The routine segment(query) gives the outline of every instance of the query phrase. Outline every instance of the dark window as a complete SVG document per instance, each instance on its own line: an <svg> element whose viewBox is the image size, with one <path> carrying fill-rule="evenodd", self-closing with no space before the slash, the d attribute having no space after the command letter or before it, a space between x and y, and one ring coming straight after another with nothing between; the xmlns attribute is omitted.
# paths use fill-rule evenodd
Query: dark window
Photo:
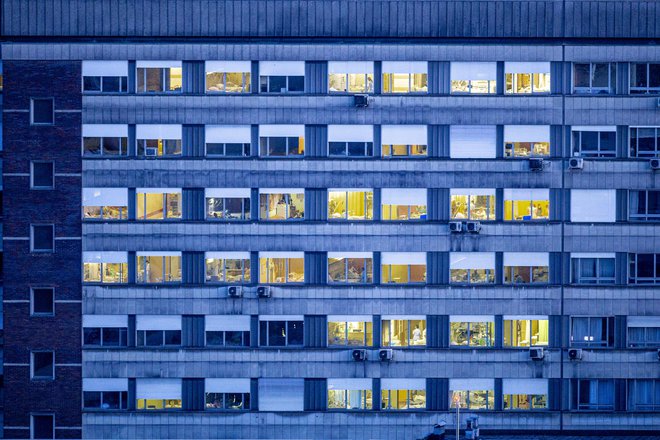
<svg viewBox="0 0 660 440"><path fill-rule="evenodd" d="M33 189L52 189L54 186L54 162L50 161L36 161L31 163L31 185Z"/></svg>
<svg viewBox="0 0 660 440"><path fill-rule="evenodd" d="M630 66L630 94L656 94L660 93L660 64L656 63L632 63Z"/></svg>
<svg viewBox="0 0 660 440"><path fill-rule="evenodd" d="M54 102L52 98L32 98L31 103L31 124L36 125L50 125L54 124Z"/></svg>
<svg viewBox="0 0 660 440"><path fill-rule="evenodd" d="M260 321L260 346L303 346L303 321Z"/></svg>
<svg viewBox="0 0 660 440"><path fill-rule="evenodd" d="M629 254L629 284L660 284L660 254Z"/></svg>
<svg viewBox="0 0 660 440"><path fill-rule="evenodd" d="M32 296L32 315L45 315L50 316L54 315L54 288L31 288Z"/></svg>
<svg viewBox="0 0 660 440"><path fill-rule="evenodd" d="M615 258L572 258L572 283L577 284L615 284Z"/></svg>
<svg viewBox="0 0 660 440"><path fill-rule="evenodd" d="M224 346L229 347L246 347L250 345L250 331L206 331L206 346L220 347Z"/></svg>
<svg viewBox="0 0 660 440"><path fill-rule="evenodd" d="M583 157L616 157L616 131L573 131L573 155Z"/></svg>
<svg viewBox="0 0 660 440"><path fill-rule="evenodd" d="M85 76L83 79L83 90L87 92L101 92L101 87L102 77L98 76Z"/></svg>
<svg viewBox="0 0 660 440"><path fill-rule="evenodd" d="M652 190L648 191L630 191L629 198L629 220L644 221L660 221L660 191Z"/></svg>
<svg viewBox="0 0 660 440"><path fill-rule="evenodd" d="M338 142L332 141L328 143L328 150L329 156L342 157L369 157L373 156L373 142Z"/></svg>
<svg viewBox="0 0 660 440"><path fill-rule="evenodd" d="M92 345L110 347L123 347L127 346L127 328L113 327L84 327L84 345Z"/></svg>
<svg viewBox="0 0 660 440"><path fill-rule="evenodd" d="M641 157L650 158L657 157L660 150L660 129L657 127L630 127L630 157Z"/></svg>
<svg viewBox="0 0 660 440"><path fill-rule="evenodd" d="M54 225L31 225L31 252L54 252Z"/></svg>
<svg viewBox="0 0 660 440"><path fill-rule="evenodd" d="M304 92L304 76L260 76L260 91L263 93L279 93Z"/></svg>
<svg viewBox="0 0 660 440"><path fill-rule="evenodd" d="M137 346L156 347L181 346L181 330L137 330Z"/></svg>
<svg viewBox="0 0 660 440"><path fill-rule="evenodd" d="M612 347L614 344L614 321L613 317L571 317L571 346L582 347Z"/></svg>
<svg viewBox="0 0 660 440"><path fill-rule="evenodd" d="M54 427L55 423L55 419L54 415L50 414L33 414L31 417L31 438L36 439L55 439L55 431Z"/></svg>
<svg viewBox="0 0 660 440"><path fill-rule="evenodd" d="M96 156L100 155L105 156L125 156L128 154L127 149L127 145L128 141L127 137L83 137L83 156Z"/></svg>
<svg viewBox="0 0 660 440"><path fill-rule="evenodd" d="M660 347L660 326L651 323L644 326L639 326L637 325L631 326L632 323L629 320L628 327L628 347L634 348L643 347Z"/></svg>
<svg viewBox="0 0 660 440"><path fill-rule="evenodd" d="M128 405L127 404L128 399L127 395L127 391L85 391L83 394L84 409L93 409L112 410L127 409Z"/></svg>
<svg viewBox="0 0 660 440"><path fill-rule="evenodd" d="M206 143L206 154L209 156L242 157L250 155L250 143Z"/></svg>
<svg viewBox="0 0 660 440"><path fill-rule="evenodd" d="M574 93L579 94L612 94L615 92L616 76L616 63L575 63L573 67L573 85Z"/></svg>
<svg viewBox="0 0 660 440"><path fill-rule="evenodd" d="M628 411L660 411L660 380L646 379L647 380L638 379L633 380L629 380L628 407Z"/></svg>
<svg viewBox="0 0 660 440"><path fill-rule="evenodd" d="M260 156L271 156L275 157L284 156L298 156L300 157L304 155L304 139L296 137L260 137Z"/></svg>
<svg viewBox="0 0 660 440"><path fill-rule="evenodd" d="M34 351L32 354L32 379L54 379L54 352L50 351Z"/></svg>
<svg viewBox="0 0 660 440"><path fill-rule="evenodd" d="M614 410L614 381L611 379L597 379L593 380L573 380L571 390L571 409L578 410L602 410L609 411Z"/></svg>

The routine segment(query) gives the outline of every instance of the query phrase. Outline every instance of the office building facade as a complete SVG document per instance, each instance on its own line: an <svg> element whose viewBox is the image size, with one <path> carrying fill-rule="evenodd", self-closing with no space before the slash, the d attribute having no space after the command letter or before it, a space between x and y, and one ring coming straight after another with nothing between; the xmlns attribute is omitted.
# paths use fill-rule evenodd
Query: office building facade
<svg viewBox="0 0 660 440"><path fill-rule="evenodd" d="M482 428L496 432L656 432L660 427L660 246L659 241L660 159L660 6L651 1L288 1L117 0L33 2L3 1L3 175L4 201L5 437L19 438L420 438L441 421L453 427L457 404L463 416L478 415Z"/></svg>

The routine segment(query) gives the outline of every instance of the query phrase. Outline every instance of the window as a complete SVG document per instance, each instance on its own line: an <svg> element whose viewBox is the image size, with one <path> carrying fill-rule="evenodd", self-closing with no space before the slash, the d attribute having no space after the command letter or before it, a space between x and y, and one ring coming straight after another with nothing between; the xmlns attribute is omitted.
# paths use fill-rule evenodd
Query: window
<svg viewBox="0 0 660 440"><path fill-rule="evenodd" d="M660 191L656 190L648 190L646 191L630 191L629 196L629 220L636 221L660 221Z"/></svg>
<svg viewBox="0 0 660 440"><path fill-rule="evenodd" d="M136 194L137 220L154 220L181 219L182 215L182 196L181 189L167 188L136 188Z"/></svg>
<svg viewBox="0 0 660 440"><path fill-rule="evenodd" d="M120 124L83 124L82 131L82 153L84 157L115 157L128 155L128 126Z"/></svg>
<svg viewBox="0 0 660 440"><path fill-rule="evenodd" d="M54 189L54 162L50 161L31 161L31 189Z"/></svg>
<svg viewBox="0 0 660 440"><path fill-rule="evenodd" d="M550 203L549 202L549 189L504 189L504 221L522 221L549 220Z"/></svg>
<svg viewBox="0 0 660 440"><path fill-rule="evenodd" d="M54 288L50 287L31 287L31 316L54 316Z"/></svg>
<svg viewBox="0 0 660 440"><path fill-rule="evenodd" d="M382 61L383 83L383 93L426 93L428 89L428 62L400 62Z"/></svg>
<svg viewBox="0 0 660 440"><path fill-rule="evenodd" d="M304 252L259 252L260 264L260 277L259 282L276 284L287 283L304 283Z"/></svg>
<svg viewBox="0 0 660 440"><path fill-rule="evenodd" d="M495 254L487 252L450 252L450 283L463 284L493 284L495 281Z"/></svg>
<svg viewBox="0 0 660 440"><path fill-rule="evenodd" d="M127 347L128 320L127 315L83 315L83 344L87 346L112 347Z"/></svg>
<svg viewBox="0 0 660 440"><path fill-rule="evenodd" d="M460 220L465 219L483 221L495 220L495 189L450 189L450 218L453 220Z"/></svg>
<svg viewBox="0 0 660 440"><path fill-rule="evenodd" d="M107 284L124 283L128 282L128 256L127 252L109 252L83 252L83 282L88 283L100 283Z"/></svg>
<svg viewBox="0 0 660 440"><path fill-rule="evenodd" d="M328 402L327 409L334 410L369 410L373 408L372 389L372 379L362 378L337 379L327 378Z"/></svg>
<svg viewBox="0 0 660 440"><path fill-rule="evenodd" d="M260 125L259 130L260 156L265 157L303 157L305 152L304 125Z"/></svg>
<svg viewBox="0 0 660 440"><path fill-rule="evenodd" d="M328 125L328 155L331 157L373 157L373 126L369 125Z"/></svg>
<svg viewBox="0 0 660 440"><path fill-rule="evenodd" d="M274 347L297 346L302 346L304 341L303 332L303 316L259 316L259 339L261 347Z"/></svg>
<svg viewBox="0 0 660 440"><path fill-rule="evenodd" d="M549 327L548 316L520 316L504 315L503 320L503 345L506 347L519 347L542 346L547 346L549 341L548 331Z"/></svg>
<svg viewBox="0 0 660 440"><path fill-rule="evenodd" d="M394 316L384 315L381 317L382 337L382 347L405 347L426 346L427 342L427 329L425 316Z"/></svg>
<svg viewBox="0 0 660 440"><path fill-rule="evenodd" d="M137 152L137 156L152 157L182 156L182 125L136 125Z"/></svg>
<svg viewBox="0 0 660 440"><path fill-rule="evenodd" d="M360 316L328 315L327 319L328 323L328 346L342 346L365 347L369 347L373 346L373 327L371 315Z"/></svg>
<svg viewBox="0 0 660 440"><path fill-rule="evenodd" d="M549 253L514 253L506 252L503 254L504 280L504 284L547 284L549 281Z"/></svg>
<svg viewBox="0 0 660 440"><path fill-rule="evenodd" d="M181 268L181 252L137 252L137 283L178 283L182 281Z"/></svg>
<svg viewBox="0 0 660 440"><path fill-rule="evenodd" d="M455 315L450 317L450 346L477 347L490 347L494 346L495 338L494 316L479 316Z"/></svg>
<svg viewBox="0 0 660 440"><path fill-rule="evenodd" d="M54 414L30 414L30 439L55 439L55 418Z"/></svg>
<svg viewBox="0 0 660 440"><path fill-rule="evenodd" d="M615 253L609 254L581 253L571 253L571 282L575 284L615 284Z"/></svg>
<svg viewBox="0 0 660 440"><path fill-rule="evenodd" d="M54 102L53 98L31 98L30 104L30 115L31 125L54 125Z"/></svg>
<svg viewBox="0 0 660 440"><path fill-rule="evenodd" d="M251 317L248 315L207 315L205 318L205 326L206 346L211 347L250 347L250 323Z"/></svg>
<svg viewBox="0 0 660 440"><path fill-rule="evenodd" d="M450 398L449 407L454 408L458 407L471 410L493 410L495 401L494 383L494 379L449 379Z"/></svg>
<svg viewBox="0 0 660 440"><path fill-rule="evenodd" d="M660 380L655 379L630 379L628 382L628 411L656 411L660 410Z"/></svg>
<svg viewBox="0 0 660 440"><path fill-rule="evenodd" d="M137 332L136 345L139 347L176 347L181 345L181 316L177 315L138 315L136 318L136 328Z"/></svg>
<svg viewBox="0 0 660 440"><path fill-rule="evenodd" d="M83 188L82 215L84 220L128 220L128 188Z"/></svg>
<svg viewBox="0 0 660 440"><path fill-rule="evenodd" d="M250 282L250 252L205 252L206 276L206 282L211 283L246 283Z"/></svg>
<svg viewBox="0 0 660 440"><path fill-rule="evenodd" d="M496 126L492 125L486 125L482 126L450 126L450 158L466 159L487 158L495 159L497 155Z"/></svg>
<svg viewBox="0 0 660 440"><path fill-rule="evenodd" d="M504 128L504 158L550 157L550 126L522 125L506 125Z"/></svg>
<svg viewBox="0 0 660 440"><path fill-rule="evenodd" d="M373 283L373 254L370 252L328 252L328 283L335 284L359 284L357 283L368 284Z"/></svg>
<svg viewBox="0 0 660 440"><path fill-rule="evenodd" d="M339 220L357 221L360 220L373 220L373 190L339 189L328 189L328 219L332 221Z"/></svg>
<svg viewBox="0 0 660 440"><path fill-rule="evenodd" d="M94 410L124 410L128 409L128 380L124 378L83 378L83 408Z"/></svg>
<svg viewBox="0 0 660 440"><path fill-rule="evenodd" d="M83 92L110 93L127 93L128 75L128 61L93 61L83 60L82 62Z"/></svg>
<svg viewBox="0 0 660 440"><path fill-rule="evenodd" d="M651 158L658 157L660 152L660 127L629 127L630 137L630 157Z"/></svg>
<svg viewBox="0 0 660 440"><path fill-rule="evenodd" d="M571 380L571 409L576 410L595 410L610 411L614 410L614 380L610 379L586 379L574 380Z"/></svg>
<svg viewBox="0 0 660 440"><path fill-rule="evenodd" d="M627 321L627 331L628 347L632 348L649 347L660 347L660 317L654 316L628 316Z"/></svg>
<svg viewBox="0 0 660 440"><path fill-rule="evenodd" d="M381 409L386 410L426 410L426 386L425 379L397 379L383 378L381 381Z"/></svg>
<svg viewBox="0 0 660 440"><path fill-rule="evenodd" d="M259 411L304 411L304 379L300 378L293 379L287 378L271 378L259 379L258 386L258 399Z"/></svg>
<svg viewBox="0 0 660 440"><path fill-rule="evenodd" d="M259 190L260 194L260 220L304 220L305 200L304 189L262 189Z"/></svg>
<svg viewBox="0 0 660 440"><path fill-rule="evenodd" d="M54 225L51 224L47 225L31 225L31 252L50 253L54 252Z"/></svg>
<svg viewBox="0 0 660 440"><path fill-rule="evenodd" d="M304 61L259 61L260 87L260 93L300 93L304 92L305 69L305 65Z"/></svg>
<svg viewBox="0 0 660 440"><path fill-rule="evenodd" d="M656 63L630 63L630 94L656 94L660 93L660 64Z"/></svg>
<svg viewBox="0 0 660 440"><path fill-rule="evenodd" d="M328 61L329 85L328 89L330 93L340 92L349 93L372 93L374 90L374 71L373 62L338 62Z"/></svg>
<svg viewBox="0 0 660 440"><path fill-rule="evenodd" d="M245 220L250 220L251 213L250 209L251 191L249 188L208 188L205 190L206 204L206 211L207 219L212 220L234 221Z"/></svg>
<svg viewBox="0 0 660 440"><path fill-rule="evenodd" d="M572 146L573 156L592 158L616 157L616 128L605 126L600 127L594 126L574 126L571 128L572 134Z"/></svg>
<svg viewBox="0 0 660 440"><path fill-rule="evenodd" d="M571 317L571 346L578 347L612 347L614 344L614 317Z"/></svg>
<svg viewBox="0 0 660 440"><path fill-rule="evenodd" d="M426 220L427 216L427 189L423 188L383 188L381 191L382 221L398 221L421 220Z"/></svg>
<svg viewBox="0 0 660 440"><path fill-rule="evenodd" d="M154 379L138 378L136 381L136 408L139 410L180 410L182 407L182 383L181 379Z"/></svg>
<svg viewBox="0 0 660 440"><path fill-rule="evenodd" d="M55 371L54 351L31 351L31 378L34 380L53 380Z"/></svg>
<svg viewBox="0 0 660 440"><path fill-rule="evenodd" d="M496 62L452 62L450 67L451 83L451 93L462 94L496 94L496 83L497 73Z"/></svg>
<svg viewBox="0 0 660 440"><path fill-rule="evenodd" d="M508 94L546 94L550 93L550 62L505 62L504 68L505 72L505 92Z"/></svg>
<svg viewBox="0 0 660 440"><path fill-rule="evenodd" d="M137 71L137 93L143 93L182 92L182 63L177 61L137 61L136 65Z"/></svg>
<svg viewBox="0 0 660 440"><path fill-rule="evenodd" d="M660 254L639 253L637 254L629 254L629 275L628 284L660 284Z"/></svg>
<svg viewBox="0 0 660 440"><path fill-rule="evenodd" d="M250 379L237 378L227 379L205 378L205 408L208 410L229 410L233 411L250 409Z"/></svg>
<svg viewBox="0 0 660 440"><path fill-rule="evenodd" d="M616 63L574 63L573 68L573 89L575 94L614 94L616 82Z"/></svg>
<svg viewBox="0 0 660 440"><path fill-rule="evenodd" d="M427 134L428 128L424 125L383 125L381 129L382 157L387 158L424 157L428 156L428 150L427 146L428 142Z"/></svg>
<svg viewBox="0 0 660 440"><path fill-rule="evenodd" d="M206 93L250 93L251 87L251 61L206 61Z"/></svg>
<svg viewBox="0 0 660 440"><path fill-rule="evenodd" d="M210 157L248 157L251 153L251 127L248 125L225 125L219 126L205 125L205 135L206 155Z"/></svg>
<svg viewBox="0 0 660 440"><path fill-rule="evenodd" d="M504 410L536 410L547 409L548 387L548 383L547 379L503 379L502 384Z"/></svg>
<svg viewBox="0 0 660 440"><path fill-rule="evenodd" d="M595 222L610 223L616 221L616 190L588 190L572 189L570 192L570 218L571 222Z"/></svg>
<svg viewBox="0 0 660 440"><path fill-rule="evenodd" d="M426 283L426 253L422 252L381 252L381 282L384 284L401 284Z"/></svg>

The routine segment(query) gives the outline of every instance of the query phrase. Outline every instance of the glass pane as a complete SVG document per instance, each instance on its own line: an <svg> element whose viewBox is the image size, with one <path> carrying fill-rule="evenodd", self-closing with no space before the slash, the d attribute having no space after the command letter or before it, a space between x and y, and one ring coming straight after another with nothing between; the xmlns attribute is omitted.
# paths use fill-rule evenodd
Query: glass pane
<svg viewBox="0 0 660 440"><path fill-rule="evenodd" d="M574 75L573 79L574 87L586 88L590 87L590 64L574 64Z"/></svg>
<svg viewBox="0 0 660 440"><path fill-rule="evenodd" d="M83 79L83 90L88 92L101 91L101 77L97 76L85 76Z"/></svg>

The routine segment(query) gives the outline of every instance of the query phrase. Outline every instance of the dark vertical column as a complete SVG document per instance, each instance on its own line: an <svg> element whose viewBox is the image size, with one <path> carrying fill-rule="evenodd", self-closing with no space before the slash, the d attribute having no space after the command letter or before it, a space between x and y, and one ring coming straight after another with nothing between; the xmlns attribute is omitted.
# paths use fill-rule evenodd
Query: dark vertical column
<svg viewBox="0 0 660 440"><path fill-rule="evenodd" d="M327 125L305 125L305 156L310 157L327 157L327 144L328 140L327 131Z"/></svg>
<svg viewBox="0 0 660 440"><path fill-rule="evenodd" d="M381 315L374 315L372 319L373 319L372 323L373 341L373 348L377 348L381 346Z"/></svg>
<svg viewBox="0 0 660 440"><path fill-rule="evenodd" d="M563 126L559 125L550 125L550 157L555 158L561 158L562 156L563 147L564 143Z"/></svg>
<svg viewBox="0 0 660 440"><path fill-rule="evenodd" d="M137 149L136 140L136 124L129 124L128 127L127 152L129 157L135 157L137 153L136 154Z"/></svg>
<svg viewBox="0 0 660 440"><path fill-rule="evenodd" d="M381 157L382 153L382 142L381 129L381 125L374 125L373 127L374 131L373 142L373 154L375 158Z"/></svg>
<svg viewBox="0 0 660 440"><path fill-rule="evenodd" d="M252 221L259 221L259 192L258 188L252 188L250 198L250 216Z"/></svg>
<svg viewBox="0 0 660 440"><path fill-rule="evenodd" d="M549 284L562 284L562 252L550 252L549 257Z"/></svg>
<svg viewBox="0 0 660 440"><path fill-rule="evenodd" d="M12 128L4 131L3 174L4 301L4 399L12 404L4 407L4 437L9 438L25 438L29 436L30 413L42 411L54 414L56 437L81 437L82 356L81 275L81 225L82 163L80 150L82 118L81 63L73 61L16 61L4 60L3 64L4 74L4 101L3 126ZM30 287L34 284L53 286L56 305L54 316L46 318L30 317ZM16 176L29 174L31 160L49 160L54 162L55 186L53 190L30 191L29 178ZM55 355L54 380L30 380L30 350L53 350ZM54 249L52 253L33 254L30 249L30 224L54 224ZM30 98L52 98L54 106L54 124L35 126L30 123Z"/></svg>
<svg viewBox="0 0 660 440"><path fill-rule="evenodd" d="M132 314L128 316L127 339L127 343L128 347L136 347L136 315Z"/></svg>
<svg viewBox="0 0 660 440"><path fill-rule="evenodd" d="M256 378L251 378L250 381L250 410L254 411L258 411L258 402L259 398L258 393L258 379Z"/></svg>
<svg viewBox="0 0 660 440"><path fill-rule="evenodd" d="M258 252L251 252L250 255L251 277L251 284L257 284L258 280L259 267L259 263Z"/></svg>
<svg viewBox="0 0 660 440"><path fill-rule="evenodd" d="M428 88L429 94L449 94L451 85L450 76L450 63L445 61L432 61L428 63Z"/></svg>
<svg viewBox="0 0 660 440"><path fill-rule="evenodd" d="M182 253L182 260L183 282L186 284L203 284L205 280L205 271L204 252L197 252L187 251Z"/></svg>
<svg viewBox="0 0 660 440"><path fill-rule="evenodd" d="M495 320L494 324L495 330L495 348L499 348L503 347L503 316L501 315L495 315Z"/></svg>
<svg viewBox="0 0 660 440"><path fill-rule="evenodd" d="M305 65L305 92L312 94L328 94L328 65L326 61L307 61Z"/></svg>
<svg viewBox="0 0 660 440"><path fill-rule="evenodd" d="M134 60L129 60L128 63L128 93L136 93L137 82L136 79L136 61Z"/></svg>
<svg viewBox="0 0 660 440"><path fill-rule="evenodd" d="M616 222L626 222L628 219L628 203L629 195L627 189L616 189Z"/></svg>
<svg viewBox="0 0 660 440"><path fill-rule="evenodd" d="M252 315L250 323L250 346L254 348L259 346L259 319L258 315Z"/></svg>
<svg viewBox="0 0 660 440"><path fill-rule="evenodd" d="M304 315L304 343L305 347L314 348L322 348L327 346L327 317L324 315Z"/></svg>
<svg viewBox="0 0 660 440"><path fill-rule="evenodd" d="M182 190L183 220L195 220L197 221L204 220L205 216L205 209L204 188L185 188Z"/></svg>
<svg viewBox="0 0 660 440"><path fill-rule="evenodd" d="M503 272L504 274L503 265L503 252L496 252L495 255L495 284L502 284L503 282Z"/></svg>
<svg viewBox="0 0 660 440"><path fill-rule="evenodd" d="M251 66L251 77L250 86L251 90L250 90L252 94L258 94L260 89L259 65L259 61L252 61Z"/></svg>
<svg viewBox="0 0 660 440"><path fill-rule="evenodd" d="M498 61L496 69L496 95L504 95L505 87L505 74L504 70L505 66L503 61Z"/></svg>
<svg viewBox="0 0 660 440"><path fill-rule="evenodd" d="M557 378L549 378L548 381L548 409L552 411L557 411L561 409L561 379Z"/></svg>
<svg viewBox="0 0 660 440"><path fill-rule="evenodd" d="M624 252L617 252L615 255L615 284L619 285L623 285L627 284L628 274L628 268L629 258L628 253Z"/></svg>
<svg viewBox="0 0 660 440"><path fill-rule="evenodd" d="M629 85L630 75L629 73L630 63L622 62L618 62L616 72L616 95L625 95L629 93Z"/></svg>
<svg viewBox="0 0 660 440"><path fill-rule="evenodd" d="M382 220L381 219L382 210L381 205L381 188L373 188L373 220L376 221Z"/></svg>
<svg viewBox="0 0 660 440"><path fill-rule="evenodd" d="M503 158L504 156L504 126L502 125L497 125L496 128L496 157L499 158Z"/></svg>
<svg viewBox="0 0 660 440"><path fill-rule="evenodd" d="M327 405L327 380L322 378L316 378L312 379L304 379L304 411L322 411L326 409Z"/></svg>
<svg viewBox="0 0 660 440"><path fill-rule="evenodd" d="M549 318L549 347L554 348L562 348L562 315L550 315Z"/></svg>
<svg viewBox="0 0 660 440"><path fill-rule="evenodd" d="M427 252L427 284L433 285L442 284L442 278L441 274L443 270L442 257L442 252Z"/></svg>
<svg viewBox="0 0 660 440"><path fill-rule="evenodd" d="M183 61L182 66L182 71L183 93L190 94L203 94L204 92L205 80L204 61Z"/></svg>
<svg viewBox="0 0 660 440"><path fill-rule="evenodd" d="M444 411L448 410L448 388L449 382L447 378L426 378L426 394L427 398L426 403L426 409L432 411Z"/></svg>
<svg viewBox="0 0 660 440"><path fill-rule="evenodd" d="M614 343L614 347L620 349L626 348L627 340L626 341L627 321L627 315L615 315L615 323L614 330L615 334Z"/></svg>
<svg viewBox="0 0 660 440"><path fill-rule="evenodd" d="M136 267L136 252L134 251L129 251L128 254L128 277L127 282L130 284L134 284L136 281L136 272L137 274Z"/></svg>
<svg viewBox="0 0 660 440"><path fill-rule="evenodd" d="M373 94L383 94L383 89L382 66L382 61L374 61L374 89Z"/></svg>
<svg viewBox="0 0 660 440"><path fill-rule="evenodd" d="M204 347L204 315L182 315L182 346L187 347Z"/></svg>
<svg viewBox="0 0 660 440"><path fill-rule="evenodd" d="M327 252L306 252L304 261L305 269L305 284L314 285L326 284L327 276Z"/></svg>
<svg viewBox="0 0 660 440"><path fill-rule="evenodd" d="M616 158L627 158L629 154L628 137L629 139L629 130L628 126L620 125L616 127Z"/></svg>
<svg viewBox="0 0 660 440"><path fill-rule="evenodd" d="M501 411L503 408L503 380L500 378L494 378L494 409L497 411Z"/></svg>
<svg viewBox="0 0 660 440"><path fill-rule="evenodd" d="M188 157L204 157L205 153L205 129L204 125L189 125L187 124L182 126L182 155Z"/></svg>
<svg viewBox="0 0 660 440"><path fill-rule="evenodd" d="M254 157L258 157L260 153L259 150L260 141L259 138L259 126L255 124L251 125L251 139L250 156Z"/></svg>
<svg viewBox="0 0 660 440"><path fill-rule="evenodd" d="M204 409L205 403L204 387L205 383L204 378L182 378L182 409L189 411L200 411Z"/></svg>
<svg viewBox="0 0 660 440"><path fill-rule="evenodd" d="M430 188L427 190L428 198L428 219L431 221L449 221L449 188Z"/></svg>
<svg viewBox="0 0 660 440"><path fill-rule="evenodd" d="M495 193L495 217L496 221L504 221L504 188L496 188Z"/></svg>
<svg viewBox="0 0 660 440"><path fill-rule="evenodd" d="M563 62L551 62L550 65L551 87L551 94L555 95L562 94L563 90L564 77L563 72Z"/></svg>
<svg viewBox="0 0 660 440"><path fill-rule="evenodd" d="M129 378L128 381L128 390L127 394L128 402L128 410L135 410L136 408L136 379L134 378Z"/></svg>
<svg viewBox="0 0 660 440"><path fill-rule="evenodd" d="M373 381L372 392L373 410L380 411L381 409L381 385L380 378L374 378Z"/></svg>

